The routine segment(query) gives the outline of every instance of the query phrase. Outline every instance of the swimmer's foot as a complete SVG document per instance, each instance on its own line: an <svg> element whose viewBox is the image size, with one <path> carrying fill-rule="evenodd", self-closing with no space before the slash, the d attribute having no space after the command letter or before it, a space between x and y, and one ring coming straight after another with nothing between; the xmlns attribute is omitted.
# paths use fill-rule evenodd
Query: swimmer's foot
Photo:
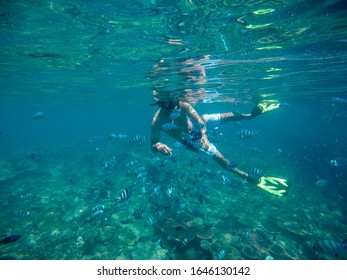
<svg viewBox="0 0 347 280"><path fill-rule="evenodd" d="M257 116L266 112L268 112L277 109L281 106L281 103L268 103L264 102L262 103L258 103L251 112L252 118L256 117Z"/></svg>

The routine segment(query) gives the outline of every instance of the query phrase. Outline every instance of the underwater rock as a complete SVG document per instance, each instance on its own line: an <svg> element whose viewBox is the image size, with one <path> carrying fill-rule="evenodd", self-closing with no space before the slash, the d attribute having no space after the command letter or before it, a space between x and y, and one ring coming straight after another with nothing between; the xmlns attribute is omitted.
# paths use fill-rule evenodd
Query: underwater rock
<svg viewBox="0 0 347 280"><path fill-rule="evenodd" d="M163 217L156 222L156 226L170 239L172 239L178 242L182 242L188 237L192 238L193 237L197 237L203 240L209 239L213 238L214 234L211 229L213 227L205 224L204 220L192 216L185 213L180 213L173 215L170 211L166 213L168 218Z"/></svg>
<svg viewBox="0 0 347 280"><path fill-rule="evenodd" d="M12 171L9 163L4 160L0 160L0 180L5 180L15 176L16 174Z"/></svg>
<svg viewBox="0 0 347 280"><path fill-rule="evenodd" d="M262 259L260 254L256 248L252 246L246 245L244 247L243 245L241 252L244 259L249 260L257 260Z"/></svg>
<svg viewBox="0 0 347 280"><path fill-rule="evenodd" d="M283 217L282 219L277 221L277 225L281 234L293 239L298 242L304 242L312 238L312 235L306 225L306 221L301 218L297 217L292 218L288 217Z"/></svg>
<svg viewBox="0 0 347 280"><path fill-rule="evenodd" d="M286 253L283 247L278 244L274 243L273 243L271 247L269 249L269 253L270 251L271 255L277 259L281 259Z"/></svg>
<svg viewBox="0 0 347 280"><path fill-rule="evenodd" d="M183 242L186 237L192 235L192 234L184 223L177 223L175 219L169 218L165 218L157 221L156 226L166 235L172 239L177 241L178 242Z"/></svg>

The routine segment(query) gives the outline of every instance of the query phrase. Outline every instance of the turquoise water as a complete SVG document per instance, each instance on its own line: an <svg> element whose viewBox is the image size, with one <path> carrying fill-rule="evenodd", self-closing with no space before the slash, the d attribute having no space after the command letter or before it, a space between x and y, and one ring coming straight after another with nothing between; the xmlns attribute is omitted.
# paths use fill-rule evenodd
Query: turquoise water
<svg viewBox="0 0 347 280"><path fill-rule="evenodd" d="M0 1L1 50L0 155L0 184L1 190L0 239L17 234L22 237L17 241L0 245L0 259L264 259L270 256L276 259L347 259L344 240L347 236L346 202L347 166L343 163L333 167L330 160L347 158L345 123L347 115L347 64L346 9L343 1L203 1L55 1ZM216 147L228 158L237 162L240 169L248 171L255 166L267 174L287 178L292 183L286 196L280 197L264 191L219 168L213 161L181 148L169 136L163 135L161 141L173 148L174 158L158 157L150 151L150 124L157 107L151 107L153 89L163 95L172 93L192 103L199 113L248 112L260 101L280 102L285 106L251 120L220 125ZM257 131L257 136L242 139L236 135L242 127ZM115 204L116 199L125 188L130 191L130 198ZM137 135L145 137L146 141L130 144L128 140ZM340 248L321 248L326 239ZM128 138L110 139L109 134L125 134ZM43 118L32 117L38 112L43 112ZM262 153L253 152L258 147Z"/></svg>

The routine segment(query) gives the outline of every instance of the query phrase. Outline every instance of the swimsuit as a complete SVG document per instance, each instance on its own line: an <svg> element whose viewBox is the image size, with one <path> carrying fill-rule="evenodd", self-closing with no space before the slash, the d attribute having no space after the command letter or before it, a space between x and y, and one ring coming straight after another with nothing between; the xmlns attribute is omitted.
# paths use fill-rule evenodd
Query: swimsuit
<svg viewBox="0 0 347 280"><path fill-rule="evenodd" d="M201 127L198 123L194 122L192 122L193 126L192 132L190 133L182 133L182 138L180 142L188 149L191 150L195 152L202 152L207 155L213 157L218 149L211 143L209 143L209 146L207 150L203 149L202 146L200 139L201 139ZM201 116L203 119L205 123L206 127L207 130L211 129L215 129L220 123L221 118L220 114L205 114Z"/></svg>

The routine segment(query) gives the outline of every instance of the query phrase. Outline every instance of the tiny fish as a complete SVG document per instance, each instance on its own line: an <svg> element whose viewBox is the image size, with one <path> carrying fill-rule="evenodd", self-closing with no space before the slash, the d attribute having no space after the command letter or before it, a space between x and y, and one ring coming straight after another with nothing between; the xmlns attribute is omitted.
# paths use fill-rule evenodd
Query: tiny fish
<svg viewBox="0 0 347 280"><path fill-rule="evenodd" d="M228 176L224 175L222 175L222 179L223 185L227 184L231 182L231 180Z"/></svg>
<svg viewBox="0 0 347 280"><path fill-rule="evenodd" d="M146 208L144 207L146 206L142 206L138 208L133 212L133 215L137 218L141 216L144 212Z"/></svg>
<svg viewBox="0 0 347 280"><path fill-rule="evenodd" d="M27 156L28 159L35 160L39 160L43 157L42 156L36 153L28 153Z"/></svg>
<svg viewBox="0 0 347 280"><path fill-rule="evenodd" d="M152 156L148 163L149 168L150 167L155 167L160 160L161 159L157 156Z"/></svg>
<svg viewBox="0 0 347 280"><path fill-rule="evenodd" d="M144 224L145 227L154 225L156 221L157 220L153 217L151 216L147 218Z"/></svg>
<svg viewBox="0 0 347 280"><path fill-rule="evenodd" d="M237 127L241 128L242 127L242 123L240 121L236 121L232 123Z"/></svg>
<svg viewBox="0 0 347 280"><path fill-rule="evenodd" d="M319 252L335 256L336 257L338 256L341 251L347 249L347 239L346 239L341 242L333 240L329 240L325 239L323 240L319 240L314 242L313 249Z"/></svg>
<svg viewBox="0 0 347 280"><path fill-rule="evenodd" d="M120 194L119 197L116 198L114 205L120 202L124 202L124 201L128 200L131 194L131 192L129 188L125 188Z"/></svg>
<svg viewBox="0 0 347 280"><path fill-rule="evenodd" d="M328 99L327 102L328 104L333 105L343 105L347 104L347 99L339 97L332 97Z"/></svg>
<svg viewBox="0 0 347 280"><path fill-rule="evenodd" d="M141 174L142 173L146 171L146 167L142 166L139 167L134 171L135 175Z"/></svg>
<svg viewBox="0 0 347 280"><path fill-rule="evenodd" d="M182 242L182 247L186 247L190 242L191 241L194 239L194 236L188 236L190 237L186 237Z"/></svg>
<svg viewBox="0 0 347 280"><path fill-rule="evenodd" d="M14 217L18 217L22 218L27 217L30 213L29 211L19 210L13 212L12 213Z"/></svg>
<svg viewBox="0 0 347 280"><path fill-rule="evenodd" d="M20 239L22 237L19 235L12 235L10 236L3 238L5 239L0 240L0 244L5 244L9 243L14 242Z"/></svg>
<svg viewBox="0 0 347 280"><path fill-rule="evenodd" d="M162 259L163 260L173 260L173 252L174 250L170 251L167 251L164 255Z"/></svg>
<svg viewBox="0 0 347 280"><path fill-rule="evenodd" d="M26 193L28 194L24 194L20 195L20 198L24 200L33 198L35 196L31 193Z"/></svg>
<svg viewBox="0 0 347 280"><path fill-rule="evenodd" d="M152 236L143 236L139 238L138 241L139 242L147 242L151 240L152 238Z"/></svg>
<svg viewBox="0 0 347 280"><path fill-rule="evenodd" d="M258 134L259 133L251 130L245 129L241 129L238 133L237 135L241 138L249 138L254 136Z"/></svg>
<svg viewBox="0 0 347 280"><path fill-rule="evenodd" d="M98 211L106 209L105 208L105 206L103 205L98 205L94 206L91 210L91 212L95 212Z"/></svg>
<svg viewBox="0 0 347 280"><path fill-rule="evenodd" d="M252 149L252 153L253 152L257 154L263 154L264 153L263 150L257 147L255 147Z"/></svg>
<svg viewBox="0 0 347 280"><path fill-rule="evenodd" d="M126 162L126 167L129 167L134 165L138 163L138 161L136 160L132 160L134 161L131 161L127 163Z"/></svg>
<svg viewBox="0 0 347 280"><path fill-rule="evenodd" d="M175 146L173 147L179 148L183 148L184 146L181 142L177 141L173 144Z"/></svg>
<svg viewBox="0 0 347 280"><path fill-rule="evenodd" d="M314 184L318 187L323 187L327 186L328 182L326 179L318 179L316 183Z"/></svg>
<svg viewBox="0 0 347 280"><path fill-rule="evenodd" d="M249 176L254 179L258 179L266 174L260 169L253 167L249 173Z"/></svg>
<svg viewBox="0 0 347 280"><path fill-rule="evenodd" d="M168 188L167 188L166 193L170 198L173 194L174 190L174 188L170 187Z"/></svg>
<svg viewBox="0 0 347 280"><path fill-rule="evenodd" d="M32 119L36 120L40 120L44 118L46 115L45 113L41 112L36 112L32 117Z"/></svg>
<svg viewBox="0 0 347 280"><path fill-rule="evenodd" d="M86 218L84 219L84 223L91 222L100 218L100 217L104 212L103 210L99 210L94 212Z"/></svg>
<svg viewBox="0 0 347 280"><path fill-rule="evenodd" d="M146 137L142 135L136 135L132 137L129 141L129 143L139 143L144 142L146 141Z"/></svg>
<svg viewBox="0 0 347 280"><path fill-rule="evenodd" d="M145 177L149 174L147 173L149 172L145 171L140 173L135 177L138 179L144 178Z"/></svg>
<svg viewBox="0 0 347 280"><path fill-rule="evenodd" d="M122 134L111 134L107 137L110 139L123 139L129 137L128 135Z"/></svg>
<svg viewBox="0 0 347 280"><path fill-rule="evenodd" d="M230 170L236 168L238 164L236 161L231 161L227 166L227 170Z"/></svg>
<svg viewBox="0 0 347 280"><path fill-rule="evenodd" d="M329 165L333 167L342 167L347 165L347 159L340 157L329 161Z"/></svg>
<svg viewBox="0 0 347 280"><path fill-rule="evenodd" d="M225 250L222 250L216 255L215 260L223 260L224 259L226 254Z"/></svg>

